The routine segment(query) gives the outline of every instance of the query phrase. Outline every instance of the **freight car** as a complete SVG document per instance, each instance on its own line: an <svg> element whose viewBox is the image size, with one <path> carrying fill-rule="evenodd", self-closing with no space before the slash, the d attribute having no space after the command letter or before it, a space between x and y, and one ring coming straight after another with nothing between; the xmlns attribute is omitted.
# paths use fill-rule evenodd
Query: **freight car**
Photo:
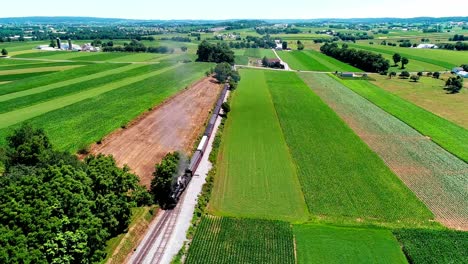
<svg viewBox="0 0 468 264"><path fill-rule="evenodd" d="M171 200L166 209L170 209L174 208L177 204L180 198L190 182L202 158L206 151L207 145L208 147L208 142L212 135L216 121L220 112L225 97L229 88L229 84L226 83L217 101L212 115L210 118L201 140L195 152L191 158L190 162L188 166L185 170L184 174L179 177L173 187L170 196Z"/></svg>

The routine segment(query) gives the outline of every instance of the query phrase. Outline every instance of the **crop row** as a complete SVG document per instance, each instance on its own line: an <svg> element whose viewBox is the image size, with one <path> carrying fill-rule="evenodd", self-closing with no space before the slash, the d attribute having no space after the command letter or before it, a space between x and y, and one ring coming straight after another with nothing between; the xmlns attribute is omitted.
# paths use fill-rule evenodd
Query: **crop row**
<svg viewBox="0 0 468 264"><path fill-rule="evenodd" d="M212 263L220 264L225 263L266 263L291 264L295 263L293 235L292 230L289 224L285 222L260 220L227 218L222 217L204 216L191 244L186 263L190 264L197 263L209 264Z"/></svg>

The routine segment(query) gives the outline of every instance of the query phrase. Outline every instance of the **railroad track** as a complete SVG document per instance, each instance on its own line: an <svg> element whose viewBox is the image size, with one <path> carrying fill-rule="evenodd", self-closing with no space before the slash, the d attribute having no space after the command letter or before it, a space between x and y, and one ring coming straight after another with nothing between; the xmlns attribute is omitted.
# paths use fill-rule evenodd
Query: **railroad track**
<svg viewBox="0 0 468 264"><path fill-rule="evenodd" d="M160 263L169 243L169 241L174 230L177 219L181 210L181 206L178 205L175 209L171 210L165 210L161 212L161 216L156 225L152 230L148 238L141 248L135 252L135 256L131 258L130 263L135 264L140 264L144 263L153 264L158 264ZM152 256L150 256L150 252L155 249L153 248L157 245L156 250Z"/></svg>

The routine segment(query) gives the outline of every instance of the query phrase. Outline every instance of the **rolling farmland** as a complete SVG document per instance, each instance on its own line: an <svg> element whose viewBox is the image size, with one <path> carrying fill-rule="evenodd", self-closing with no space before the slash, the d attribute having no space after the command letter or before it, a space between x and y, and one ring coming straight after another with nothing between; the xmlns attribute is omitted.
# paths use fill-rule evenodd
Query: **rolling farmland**
<svg viewBox="0 0 468 264"><path fill-rule="evenodd" d="M362 71L352 66L330 57L317 51L311 50L306 51L299 51L285 52L287 51L278 52L279 56L294 70L313 71L334 72L336 71L345 72L349 71L352 72L360 72Z"/></svg>
<svg viewBox="0 0 468 264"><path fill-rule="evenodd" d="M337 80L322 74L309 74L304 73L300 75L315 92L370 146L403 181L428 207L435 215L437 220L452 228L468 230L468 199L466 188L468 181L467 175L468 165L426 138L405 123L388 113L352 91Z"/></svg>
<svg viewBox="0 0 468 264"><path fill-rule="evenodd" d="M436 65L450 71L453 67L457 67L464 63L468 60L468 52L452 51L448 50L426 49L403 48L399 47L392 47L380 45L354 44L351 44L348 46L367 50L379 53L392 55L395 53L399 53L403 57L407 57L410 61L410 65L412 60L414 60Z"/></svg>
<svg viewBox="0 0 468 264"><path fill-rule="evenodd" d="M311 213L322 218L348 218L353 222L357 217L361 221L402 222L419 225L428 223L433 216L427 209L401 181L392 173L381 159L364 144L361 140L318 96L313 93L295 73L275 72L267 72L266 76L269 89L288 145L298 170L298 174L307 204Z"/></svg>
<svg viewBox="0 0 468 264"><path fill-rule="evenodd" d="M410 82L406 79L394 78L388 80L388 77L375 74L371 77L375 79L374 84L387 91L424 109L450 121L468 130L468 109L466 105L468 102L468 91L463 88L459 94L447 94L447 91L443 90L446 81L428 77L422 77L418 83Z"/></svg>
<svg viewBox="0 0 468 264"><path fill-rule="evenodd" d="M206 264L213 263L219 264L224 263L266 263L291 264L295 263L293 239L293 234L289 223L283 222L259 220L238 219L230 218L206 216L203 219L193 240L187 259L187 264L198 263Z"/></svg>
<svg viewBox="0 0 468 264"><path fill-rule="evenodd" d="M26 79L1 85L0 94L1 107L0 116L0 134L2 138L1 146L6 135L23 121L27 121L46 130L55 146L62 150L75 151L101 139L106 135L135 118L149 108L155 106L203 76L203 73L212 65L203 63L181 64L161 63L148 65L112 64L95 64L71 70L50 74L48 79ZM185 72L181 79L179 72ZM99 114L96 116L96 108Z"/></svg>
<svg viewBox="0 0 468 264"><path fill-rule="evenodd" d="M468 130L461 127L419 107L388 92L367 81L338 80L352 90L401 120L417 130L422 134L429 137L435 142L453 154L468 162Z"/></svg>
<svg viewBox="0 0 468 264"><path fill-rule="evenodd" d="M303 219L306 215L306 207L301 190L294 165L283 136L266 84L265 76L263 71L249 70L241 70L242 80L232 99L233 112L231 112L224 131L223 144L220 152L218 173L210 205L211 210L222 215L294 220Z"/></svg>
<svg viewBox="0 0 468 264"><path fill-rule="evenodd" d="M345 263L408 263L397 241L390 230L385 230L367 229L339 227L316 225L295 225L293 229L296 240L297 248L297 256L299 264L317 263L334 263L338 264Z"/></svg>

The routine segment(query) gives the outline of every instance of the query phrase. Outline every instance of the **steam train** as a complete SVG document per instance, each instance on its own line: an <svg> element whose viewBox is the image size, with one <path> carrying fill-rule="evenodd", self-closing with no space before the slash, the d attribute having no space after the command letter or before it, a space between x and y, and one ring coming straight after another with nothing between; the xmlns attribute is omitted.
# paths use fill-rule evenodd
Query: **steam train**
<svg viewBox="0 0 468 264"><path fill-rule="evenodd" d="M209 139L212 135L216 121L220 112L224 99L229 88L229 84L226 82L220 96L217 101L213 113L210 118L201 140L195 152L191 158L188 166L185 170L184 174L178 177L177 181L173 184L172 191L170 195L170 201L168 205L167 204L167 209L174 208L177 204L180 198L190 182L195 172L198 167L203 156L205 154Z"/></svg>

